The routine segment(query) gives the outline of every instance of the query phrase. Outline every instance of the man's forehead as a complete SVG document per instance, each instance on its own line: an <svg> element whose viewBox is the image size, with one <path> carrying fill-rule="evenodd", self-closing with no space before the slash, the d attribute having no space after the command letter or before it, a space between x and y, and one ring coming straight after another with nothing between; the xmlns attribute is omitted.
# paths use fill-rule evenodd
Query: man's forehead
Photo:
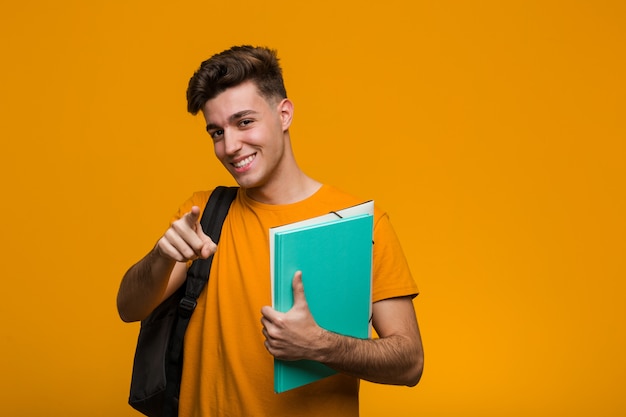
<svg viewBox="0 0 626 417"><path fill-rule="evenodd" d="M244 113L249 114L254 112L259 113L267 108L269 104L265 98L260 94L254 83L246 84L242 84L228 89L206 102L203 108L203 113L207 121L215 121L212 119L232 119Z"/></svg>

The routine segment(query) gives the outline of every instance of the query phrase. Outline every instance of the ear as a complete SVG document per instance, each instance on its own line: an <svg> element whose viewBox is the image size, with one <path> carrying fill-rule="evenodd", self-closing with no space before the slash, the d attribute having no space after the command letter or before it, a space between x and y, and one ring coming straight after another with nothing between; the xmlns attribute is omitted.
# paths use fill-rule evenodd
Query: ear
<svg viewBox="0 0 626 417"><path fill-rule="evenodd" d="M277 109L281 119L283 131L287 131L291 124L293 117L294 110L294 106L291 100L284 98L278 105Z"/></svg>

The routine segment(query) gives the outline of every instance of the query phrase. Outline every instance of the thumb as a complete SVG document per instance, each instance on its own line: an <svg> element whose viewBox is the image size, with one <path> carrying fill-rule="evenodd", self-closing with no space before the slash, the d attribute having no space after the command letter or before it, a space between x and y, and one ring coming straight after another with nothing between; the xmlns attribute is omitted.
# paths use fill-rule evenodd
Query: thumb
<svg viewBox="0 0 626 417"><path fill-rule="evenodd" d="M297 271L294 276L292 283L293 296L294 302L294 306L303 304L305 305L307 304L305 295L304 291L304 287L302 279L302 271Z"/></svg>
<svg viewBox="0 0 626 417"><path fill-rule="evenodd" d="M217 245L214 243L210 237L201 232L199 233L202 233L203 237L201 237L203 241L203 245L200 251L200 255L203 259L207 259L207 258L215 253L217 249Z"/></svg>
<svg viewBox="0 0 626 417"><path fill-rule="evenodd" d="M216 252L217 246L210 237L204 231L201 224L197 222L195 229L196 234L202 243L200 250L199 256L204 259L208 258L210 256Z"/></svg>

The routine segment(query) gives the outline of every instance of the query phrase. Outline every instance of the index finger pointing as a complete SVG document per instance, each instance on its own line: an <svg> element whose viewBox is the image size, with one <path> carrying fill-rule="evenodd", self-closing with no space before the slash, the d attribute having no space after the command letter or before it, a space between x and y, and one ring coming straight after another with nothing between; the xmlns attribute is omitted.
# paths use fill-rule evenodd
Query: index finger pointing
<svg viewBox="0 0 626 417"><path fill-rule="evenodd" d="M191 210L187 213L184 216L186 221L189 226L195 229L195 227L198 223L199 221L200 212L200 208L197 206L192 206Z"/></svg>

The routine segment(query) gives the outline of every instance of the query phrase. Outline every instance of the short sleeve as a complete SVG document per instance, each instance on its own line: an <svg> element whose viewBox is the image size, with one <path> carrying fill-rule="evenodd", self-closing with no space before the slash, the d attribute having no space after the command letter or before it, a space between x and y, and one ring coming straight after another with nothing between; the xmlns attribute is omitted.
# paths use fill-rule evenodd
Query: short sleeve
<svg viewBox="0 0 626 417"><path fill-rule="evenodd" d="M386 213L376 216L374 228L374 249L373 272L373 283L372 296L373 302L395 297L408 296L414 297L418 295L419 291L410 271L407 261L397 236Z"/></svg>

